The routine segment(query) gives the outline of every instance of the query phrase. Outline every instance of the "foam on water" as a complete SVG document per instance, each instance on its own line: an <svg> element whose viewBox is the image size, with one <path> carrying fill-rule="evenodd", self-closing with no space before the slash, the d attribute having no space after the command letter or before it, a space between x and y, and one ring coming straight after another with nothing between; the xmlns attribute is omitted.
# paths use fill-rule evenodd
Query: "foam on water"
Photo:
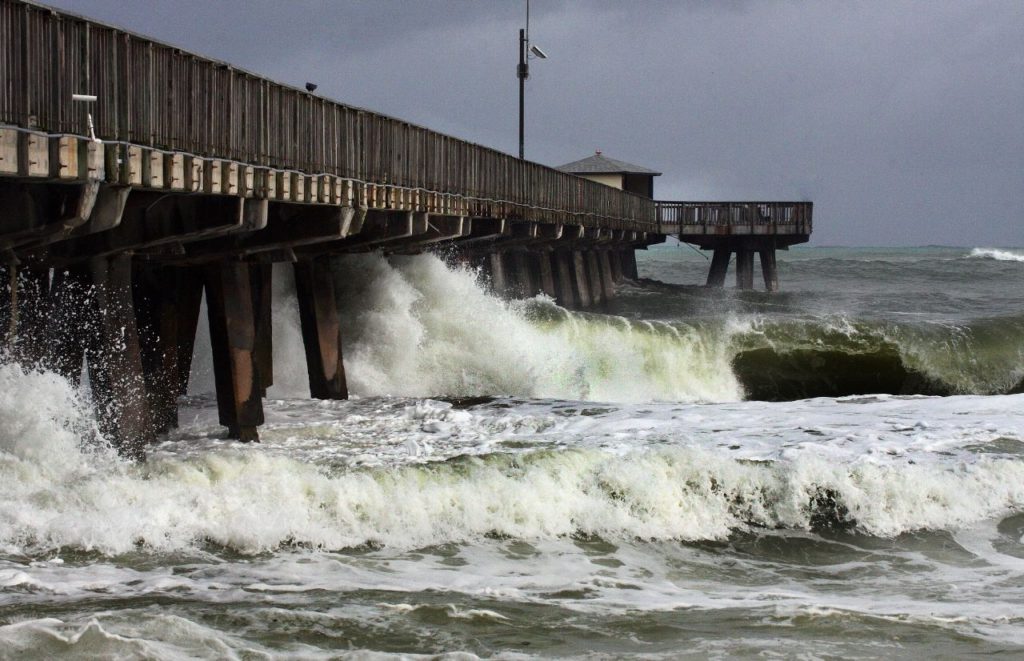
<svg viewBox="0 0 1024 661"><path fill-rule="evenodd" d="M211 397L189 397L178 429L139 465L121 461L106 447L78 390L54 375L0 363L0 655L0 659L65 655L156 658L239 657L338 658L339 650L470 651L486 655L522 640L521 650L554 657L603 649L608 656L764 653L850 656L913 651L921 656L1006 650L1023 644L1020 573L1024 567L1024 395L921 397L877 395L780 402L744 401L732 364L737 351L767 347L777 352L827 349L865 356L888 346L906 364L929 374L970 376L963 391L997 389L1020 374L1020 317L971 316L946 328L939 322L886 324L847 310L828 315L717 307L709 315L665 314L661 322L565 311L543 298L509 304L487 295L476 274L429 257L355 256L337 267L346 315L346 365L356 398L343 402L309 401L294 300L285 270L275 276L275 376L259 446L225 441ZM455 404L424 397L498 394L512 396ZM202 371L210 361L201 329L194 366ZM198 393L213 384L198 378Z"/></svg>
<svg viewBox="0 0 1024 661"><path fill-rule="evenodd" d="M989 248L974 248L968 256L972 258L980 258L991 259L999 261L1009 261L1024 262L1024 254L1013 252L1008 250L1004 250Z"/></svg>
<svg viewBox="0 0 1024 661"><path fill-rule="evenodd" d="M632 322L624 318L571 313L542 298L512 304L489 295L472 269L447 267L440 259L429 255L385 260L375 255L353 255L337 264L342 307L352 313L344 315L345 360L351 391L362 395L451 396L494 394L606 401L724 401L740 399L743 393L729 367L728 327L705 331L683 324Z"/></svg>
<svg viewBox="0 0 1024 661"><path fill-rule="evenodd" d="M358 436L367 419L307 402L302 425L265 448L230 444L198 453L156 452L145 465L126 464L87 443L92 430L73 389L53 375L26 372L11 363L0 368L4 396L0 405L0 466L5 477L0 489L0 549L38 556L64 547L119 555L138 548L163 552L197 549L211 543L250 554L296 544L336 550L369 544L402 549L479 540L495 534L526 540L556 539L583 533L609 539L690 540L721 539L745 525L807 529L822 517L853 522L864 532L885 537L920 528L951 528L1018 509L1024 504L1024 466L1016 456L966 452L961 446L1021 433L1020 429L993 428L943 440L944 432L910 427L920 445L889 454L890 440L871 434L849 446L842 427L834 445L801 430L789 431L792 441L765 446L766 429L748 444L741 433L728 435L738 452L722 452L722 428L748 429L749 417L760 415L764 425L777 416L780 435L799 420L821 429L827 425L814 414L814 402L794 404L792 410L767 409L757 403L724 405L713 416L707 407L668 405L587 411L552 408L453 410L450 405L375 406L377 418L398 417L384 436ZM332 438L314 463L289 454L290 438ZM880 415L896 416L891 399L859 405L858 420L871 413L863 407L876 406ZM354 442L360 456L393 457L374 466L344 459ZM948 433L966 422L950 415ZM1004 406L1019 406L1021 397L1006 397ZM395 458L394 447L405 449L404 458ZM341 461L328 461L334 447Z"/></svg>

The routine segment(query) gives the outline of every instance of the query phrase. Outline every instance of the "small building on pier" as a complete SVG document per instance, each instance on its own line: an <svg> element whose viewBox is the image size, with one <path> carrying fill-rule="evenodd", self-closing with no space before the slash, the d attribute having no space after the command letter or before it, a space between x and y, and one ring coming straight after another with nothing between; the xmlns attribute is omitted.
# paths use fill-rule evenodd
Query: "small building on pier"
<svg viewBox="0 0 1024 661"><path fill-rule="evenodd" d="M662 174L651 169L607 157L598 149L594 155L569 163L557 167L556 169L622 190L653 199L653 178Z"/></svg>

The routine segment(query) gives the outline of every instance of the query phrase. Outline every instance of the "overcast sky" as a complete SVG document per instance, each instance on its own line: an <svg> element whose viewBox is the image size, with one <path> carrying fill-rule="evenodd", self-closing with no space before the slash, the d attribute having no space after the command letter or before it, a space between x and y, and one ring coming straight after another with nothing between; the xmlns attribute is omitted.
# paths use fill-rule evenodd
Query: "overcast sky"
<svg viewBox="0 0 1024 661"><path fill-rule="evenodd" d="M532 61L527 90L526 157L554 166L603 150L605 155L662 171L654 187L658 199L809 199L815 203L814 245L905 245L1024 246L1024 0L829 1L531 0L530 37L550 58ZM526 17L524 0L181 0L158 2L115 0L48 0L50 4L122 26L287 83L315 82L325 96L411 121L516 154L518 30Z"/></svg>

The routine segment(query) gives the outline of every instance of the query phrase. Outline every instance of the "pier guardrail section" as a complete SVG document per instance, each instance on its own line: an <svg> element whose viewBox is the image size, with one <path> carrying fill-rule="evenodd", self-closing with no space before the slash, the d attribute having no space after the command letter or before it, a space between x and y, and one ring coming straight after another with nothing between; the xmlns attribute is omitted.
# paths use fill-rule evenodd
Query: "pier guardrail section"
<svg viewBox="0 0 1024 661"><path fill-rule="evenodd" d="M466 215L518 218L653 232L657 227L653 201L384 115L339 103L117 28L22 0L0 0L0 124L49 133L88 135L87 112L92 113L96 135L100 140L235 161L252 166L336 176L367 184L461 197ZM72 101L72 94L96 95L98 101L87 107Z"/></svg>
<svg viewBox="0 0 1024 661"><path fill-rule="evenodd" d="M812 230L813 202L730 202L672 201L659 201L655 203L658 226L667 233L678 233L683 236L689 235L756 234L809 235Z"/></svg>

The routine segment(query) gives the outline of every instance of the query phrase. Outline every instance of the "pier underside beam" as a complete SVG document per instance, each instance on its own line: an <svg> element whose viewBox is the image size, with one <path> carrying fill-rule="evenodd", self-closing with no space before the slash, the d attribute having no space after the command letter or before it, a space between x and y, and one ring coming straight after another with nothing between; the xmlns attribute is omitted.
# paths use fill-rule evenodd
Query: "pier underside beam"
<svg viewBox="0 0 1024 661"><path fill-rule="evenodd" d="M264 422L258 369L255 363L256 342L255 319L249 267L247 263L234 261L212 265L206 269L206 289L211 343L220 423L228 428L228 436L243 441L258 441L258 426Z"/></svg>
<svg viewBox="0 0 1024 661"><path fill-rule="evenodd" d="M321 259L300 261L294 264L295 281L299 307L303 341L305 349L311 396L318 399L348 399L348 393L343 361L340 320L335 293L334 281L329 262Z"/></svg>

